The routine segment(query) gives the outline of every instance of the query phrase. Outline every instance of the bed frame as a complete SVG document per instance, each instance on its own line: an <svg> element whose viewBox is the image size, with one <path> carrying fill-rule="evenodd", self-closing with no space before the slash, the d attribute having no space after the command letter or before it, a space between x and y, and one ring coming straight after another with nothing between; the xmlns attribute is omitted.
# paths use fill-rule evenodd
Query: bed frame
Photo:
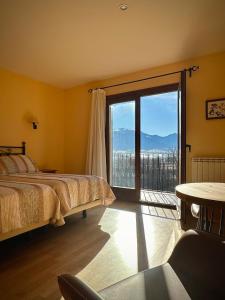
<svg viewBox="0 0 225 300"><path fill-rule="evenodd" d="M51 220L46 221L28 226L18 229L17 230L5 233L0 233L0 241L6 240L7 239L21 234L41 227L51 223ZM0 156L13 155L17 155L21 154L25 155L26 153L26 143L24 142L23 141L21 146L0 146ZM79 206L72 209L65 215L63 216L66 217L72 215L79 212L82 212L83 218L86 218L87 214L86 210L94 207L102 205L102 201L100 200L95 200L95 201L85 204Z"/></svg>
<svg viewBox="0 0 225 300"><path fill-rule="evenodd" d="M17 155L21 154L25 155L26 153L26 143L24 142L22 142L22 146L0 146L0 156L11 155Z"/></svg>

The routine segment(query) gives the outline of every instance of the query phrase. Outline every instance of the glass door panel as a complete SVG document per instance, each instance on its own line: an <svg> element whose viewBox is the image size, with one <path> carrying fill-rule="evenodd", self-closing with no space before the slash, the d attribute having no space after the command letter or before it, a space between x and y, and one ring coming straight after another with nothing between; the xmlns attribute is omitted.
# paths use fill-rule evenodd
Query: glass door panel
<svg viewBox="0 0 225 300"><path fill-rule="evenodd" d="M126 102L111 104L109 108L109 121L110 126L109 131L110 139L109 137L110 145L110 182L111 186L116 187L124 188L135 189L135 101L128 101Z"/></svg>
<svg viewBox="0 0 225 300"><path fill-rule="evenodd" d="M177 91L173 91L171 92L158 94L141 97L141 114L140 118L141 122L141 147L140 151L141 159L141 168L140 172L141 180L141 186L142 194L149 199L150 202L155 202L163 204L166 206L172 205L174 207L177 203L173 201L172 197L165 193L174 193L175 187L178 183L178 113L178 102Z"/></svg>

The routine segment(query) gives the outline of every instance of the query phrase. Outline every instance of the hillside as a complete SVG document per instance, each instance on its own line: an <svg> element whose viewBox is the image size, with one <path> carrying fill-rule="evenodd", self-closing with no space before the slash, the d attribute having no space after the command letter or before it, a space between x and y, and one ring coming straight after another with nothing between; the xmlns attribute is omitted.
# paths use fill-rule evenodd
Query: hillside
<svg viewBox="0 0 225 300"><path fill-rule="evenodd" d="M169 135L164 137L157 135L151 135L141 132L141 149L146 151L153 150L161 150L165 151L165 150L177 148L177 134L175 133ZM134 131L132 130L124 129L121 129L113 131L113 149L117 151L134 151Z"/></svg>

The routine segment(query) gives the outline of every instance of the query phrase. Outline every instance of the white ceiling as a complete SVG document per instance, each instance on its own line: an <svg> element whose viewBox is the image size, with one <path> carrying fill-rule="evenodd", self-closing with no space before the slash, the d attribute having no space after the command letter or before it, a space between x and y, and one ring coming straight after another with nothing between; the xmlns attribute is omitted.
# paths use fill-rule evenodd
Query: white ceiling
<svg viewBox="0 0 225 300"><path fill-rule="evenodd" d="M174 62L193 57L225 50L225 0L124 0L119 1L113 0L0 0L0 66L4 68L56 86L66 88L79 84L120 75L139 70ZM119 9L120 2L128 4L128 10L124 12Z"/></svg>

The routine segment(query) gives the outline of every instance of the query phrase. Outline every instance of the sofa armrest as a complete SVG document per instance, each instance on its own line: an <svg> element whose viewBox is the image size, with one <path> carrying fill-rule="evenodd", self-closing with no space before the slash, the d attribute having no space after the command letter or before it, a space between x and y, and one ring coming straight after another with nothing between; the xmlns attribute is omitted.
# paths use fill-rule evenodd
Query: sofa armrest
<svg viewBox="0 0 225 300"><path fill-rule="evenodd" d="M83 282L78 278L68 274L64 274L59 276L58 277L58 282L61 293L65 300L102 300L104 299L89 286Z"/></svg>

